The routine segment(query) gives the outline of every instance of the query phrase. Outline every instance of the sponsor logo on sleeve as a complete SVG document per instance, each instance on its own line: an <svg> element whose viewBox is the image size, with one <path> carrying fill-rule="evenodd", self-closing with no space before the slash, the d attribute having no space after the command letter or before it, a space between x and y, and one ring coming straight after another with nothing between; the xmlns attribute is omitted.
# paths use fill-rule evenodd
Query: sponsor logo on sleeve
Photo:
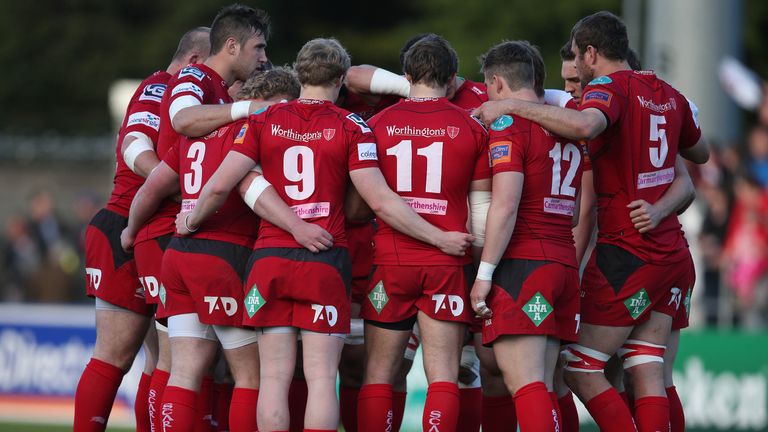
<svg viewBox="0 0 768 432"><path fill-rule="evenodd" d="M491 162L492 166L502 163L507 163L511 162L510 147L512 143L509 141L501 141L499 142L492 143L490 148Z"/></svg>
<svg viewBox="0 0 768 432"><path fill-rule="evenodd" d="M367 124L359 115L354 113L350 113L346 118L358 125L363 133L371 133L371 130Z"/></svg>
<svg viewBox="0 0 768 432"><path fill-rule="evenodd" d="M188 76L194 77L195 78L201 81L205 76L204 72L197 68L195 67L189 66L183 69L180 71L178 78L182 78Z"/></svg>
<svg viewBox="0 0 768 432"><path fill-rule="evenodd" d="M150 112L146 111L142 111L130 115L126 124L126 127L137 125L143 125L151 128L155 130L159 130L160 117Z"/></svg>
<svg viewBox="0 0 768 432"><path fill-rule="evenodd" d="M608 92L599 90L592 90L583 96L583 101L586 102L593 101L601 104L606 106L610 106L611 101L612 97L612 94Z"/></svg>
<svg viewBox="0 0 768 432"><path fill-rule="evenodd" d="M606 76L601 76L596 78L595 78L591 81L590 81L588 85L593 85L608 84L612 83L612 79L610 77Z"/></svg>
<svg viewBox="0 0 768 432"><path fill-rule="evenodd" d="M238 133L234 141L234 144L242 144L244 141L248 128L248 124L247 123L242 126L242 127Z"/></svg>
<svg viewBox="0 0 768 432"><path fill-rule="evenodd" d="M377 148L375 143L358 143L357 146L358 154L358 158L360 161L369 160L378 160L377 153Z"/></svg>
<svg viewBox="0 0 768 432"><path fill-rule="evenodd" d="M171 97L173 97L180 93L185 93L190 92L195 94L201 99L203 99L204 93L200 87L192 83L187 82L176 85L172 91Z"/></svg>
<svg viewBox="0 0 768 432"><path fill-rule="evenodd" d="M160 103L165 92L167 86L164 84L147 84L144 88L139 98L140 101L151 101L155 102Z"/></svg>
<svg viewBox="0 0 768 432"><path fill-rule="evenodd" d="M513 124L513 118L508 115L502 115L495 120L491 125L491 129L495 131L501 131L507 128Z"/></svg>

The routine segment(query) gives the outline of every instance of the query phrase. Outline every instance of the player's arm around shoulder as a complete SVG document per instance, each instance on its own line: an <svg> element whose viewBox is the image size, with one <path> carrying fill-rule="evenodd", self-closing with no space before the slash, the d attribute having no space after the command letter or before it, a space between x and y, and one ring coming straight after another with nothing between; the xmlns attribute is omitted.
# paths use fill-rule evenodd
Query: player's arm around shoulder
<svg viewBox="0 0 768 432"><path fill-rule="evenodd" d="M147 179L137 192L131 204L127 226L123 231L121 235L121 244L124 250L128 251L132 248L137 232L157 210L163 199L173 196L179 193L180 189L178 173L164 161L159 163L155 169L153 169Z"/></svg>

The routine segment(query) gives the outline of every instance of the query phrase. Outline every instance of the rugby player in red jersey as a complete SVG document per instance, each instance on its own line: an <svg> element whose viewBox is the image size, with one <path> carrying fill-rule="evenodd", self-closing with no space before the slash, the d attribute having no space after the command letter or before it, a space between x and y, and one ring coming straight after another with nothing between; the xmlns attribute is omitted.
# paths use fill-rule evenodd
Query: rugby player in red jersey
<svg viewBox="0 0 768 432"><path fill-rule="evenodd" d="M242 101L233 104L228 89L235 81L246 81L254 69L261 68L267 61L265 53L266 39L269 34L269 18L265 12L240 5L232 5L222 9L213 20L210 36L210 56L203 62L188 65L169 81L167 91L161 103L159 141L157 145L157 155L162 159L168 150L176 144L180 135L193 136L204 135L233 120L245 118L250 110L261 105L250 101ZM172 200L165 200L162 206L137 234L135 245L136 260L139 277L146 281L155 281L154 302L158 304L156 317L164 323L164 287L160 278L163 251L172 237L174 218L179 209L179 204ZM169 378L167 371L170 366L169 350L161 348L158 364L158 373L153 374L151 387L155 394L153 400L156 404L163 399L163 390ZM211 399L206 396L212 389L212 380L207 376L203 384L201 407ZM159 335L161 347L166 346L167 335L163 331ZM202 413L203 418L211 413ZM190 127L188 118L193 119ZM154 416L159 423L160 416Z"/></svg>
<svg viewBox="0 0 768 432"><path fill-rule="evenodd" d="M675 167L675 179L663 196L655 205L639 200L629 211L636 229L646 232L656 227L664 213L674 209L679 215L689 205L695 194L694 186L682 158L678 155ZM582 176L581 205L579 223L574 229L574 236L578 259L581 263L584 256L589 256L594 246L593 231L596 225L596 197L593 184L591 164L587 158L584 165L584 172ZM687 309L681 309L673 325L673 332L664 355L665 385L670 405L672 432L682 432L684 428L684 413L672 379L672 367L677 349L679 329L687 326ZM575 66L575 54L571 51L572 43L570 39L560 50L562 63L561 73L568 96L547 89L545 96L547 103L577 109L581 99L582 87ZM578 429L578 417L571 393L562 378L562 369L559 364L555 376L555 387L563 419L562 430L568 432ZM631 400L625 389L623 369L618 358L615 354L606 364L606 377L619 392L623 400L630 406ZM642 66L636 53L630 48L627 53L627 62L632 70L641 70ZM691 104L692 110L697 111L695 105Z"/></svg>
<svg viewBox="0 0 768 432"><path fill-rule="evenodd" d="M296 101L276 105L251 116L221 166L203 189L194 211L180 213L177 218L177 231L184 235L203 226L222 204L229 191L258 163L262 163L265 178L276 185L275 189L300 217L327 230L334 238L334 248L316 254L305 253L288 233L264 220L249 265L246 287L244 324L260 328L259 351L261 362L261 387L257 417L260 431L283 431L288 429L287 396L294 369L297 331L302 334L304 374L309 388L304 430L328 431L337 429L339 412L335 389L337 370L344 334L349 333L349 265L344 228L344 198L350 181L380 218L406 233L456 255L463 255L473 236L462 232L444 232L422 219L397 195L388 188L378 168L375 142L370 129L360 117L333 105L350 62L345 49L334 39L314 39L301 48L294 65L302 85L301 97Z"/></svg>
<svg viewBox="0 0 768 432"><path fill-rule="evenodd" d="M423 418L424 430L434 427L448 431L456 430L459 407L458 372L464 332L472 316L465 304L472 272L470 255L454 257L409 236L396 232L383 220L375 238L374 269L368 296L361 313L366 322L366 373L358 408L358 430L386 430L392 420L392 384L414 324L418 320L423 343L425 367L430 384ZM416 42L405 54L404 71L411 84L410 97L379 113L370 121L376 138L381 169L388 184L425 219L445 230L459 230L468 225L467 198L470 190L489 190L490 172L487 154L487 135L483 127L464 110L450 103L445 97L447 88L454 78L458 63L455 52L445 40L435 35L429 35Z"/></svg>
<svg viewBox="0 0 768 432"><path fill-rule="evenodd" d="M346 84L354 101L367 101L368 105L356 103L349 108L354 111L354 107L367 107L365 112L371 115L391 105L401 98L409 96L410 84L405 77L371 65L352 66L346 77ZM479 334L481 327L477 321L470 325L470 333L462 351L459 380L461 406L459 416L459 429L476 432L480 426L480 415L482 403L482 394L480 390L480 373L486 369L482 368L475 351L480 342L479 336L473 345L471 333ZM393 430L398 430L402 420L406 396L406 377L412 365L416 350L420 343L417 323L406 351L404 360L393 385ZM472 110L488 100L484 84L475 82L456 76L448 86L446 97L453 103L466 110ZM405 54L416 42L432 34L422 33L407 40L400 51L400 64L403 68Z"/></svg>
<svg viewBox="0 0 768 432"><path fill-rule="evenodd" d="M486 240L471 298L473 308L484 320L483 343L492 344L497 363L503 374L508 390L512 394L521 431L554 431L560 428L555 402L551 396L553 375L559 352L560 341L575 341L578 321L578 267L571 229L577 219L582 167L583 150L579 144L552 134L533 122L514 116L502 115L491 124L490 151L493 168L493 192L486 224ZM544 91L541 81L536 79L535 64L543 65L540 54L526 42L501 42L483 57L483 67L490 98L494 100L516 98L542 104Z"/></svg>
<svg viewBox="0 0 768 432"><path fill-rule="evenodd" d="M96 318L97 338L94 354L81 376L75 396L74 431L104 430L111 410L115 395L124 374L130 367L151 323L152 310L145 302L148 291L142 288L137 273L134 256L118 247L116 241L126 224L130 203L144 179L159 162L155 150L158 139L160 104L170 77L187 64L205 59L209 53L208 28L195 28L183 36L168 68L154 73L140 84L130 101L117 140L114 186L109 202L91 221L86 232L86 276L87 294L96 298ZM154 371L157 349L148 338L147 360L136 397L137 431L149 431L149 423L147 402L150 375Z"/></svg>
<svg viewBox="0 0 768 432"><path fill-rule="evenodd" d="M296 225L326 234L320 228L303 222L270 190L259 195L249 191L251 182L255 182L254 191L264 182L254 174L245 179L241 187L247 206L236 191L231 192L222 208L203 228L186 237L177 236L172 239L163 257L162 276L167 295L166 309L172 354L171 383L165 392L163 407L164 427L186 430L194 426L196 392L221 343L235 382L231 405L229 424L232 431L252 431L256 429L256 403L258 395L258 351L255 332L242 328L243 277L260 222L250 209L266 215L274 208L282 211L282 219L291 218ZM128 226L122 236L124 247L129 247L137 229L158 206L163 198L181 192L183 210L194 208L199 192L228 152L245 121L241 120L224 126L202 138L185 138L172 148L138 193L131 210ZM242 100L259 99L275 102L298 97L299 85L292 73L282 68L261 73L245 83L240 93ZM302 242L300 229L295 239Z"/></svg>
<svg viewBox="0 0 768 432"><path fill-rule="evenodd" d="M618 18L607 12L599 12L579 20L571 33L579 78L585 86L579 111L539 105L513 99L484 105L476 113L486 118L509 112L535 121L554 133L574 139L588 139L598 198L598 244L586 268L582 283L582 302L579 344L570 346L567 352L566 381L583 401L603 431L633 430L635 426L629 410L602 373L605 363L613 353L618 352L631 379L635 395L635 418L640 431L669 430L670 411L665 389L663 359L673 323L694 280L692 261L673 208L666 207L656 228L640 233L627 211L641 201L657 204L673 182L677 153L696 163L706 162L709 154L690 104L680 93L649 71L632 71L626 61L628 47L626 28Z"/></svg>

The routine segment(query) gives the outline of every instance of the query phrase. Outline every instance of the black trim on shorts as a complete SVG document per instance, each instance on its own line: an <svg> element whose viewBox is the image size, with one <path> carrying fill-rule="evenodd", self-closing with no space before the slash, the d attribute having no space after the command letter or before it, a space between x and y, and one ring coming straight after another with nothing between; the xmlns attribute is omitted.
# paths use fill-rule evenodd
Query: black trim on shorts
<svg viewBox="0 0 768 432"><path fill-rule="evenodd" d="M523 259L502 259L495 271L493 276L492 283L502 288L516 301L518 298L525 280L536 270L545 265L552 263L552 261Z"/></svg>
<svg viewBox="0 0 768 432"><path fill-rule="evenodd" d="M262 248L253 250L248 261L244 275L247 277L256 261L263 258L270 257L275 257L298 262L312 262L326 264L336 269L344 283L347 297L351 294L352 269L351 260L347 248L335 247L318 253L314 253L304 248L286 248L276 247L274 248Z"/></svg>
<svg viewBox="0 0 768 432"><path fill-rule="evenodd" d="M385 322L366 319L363 321L376 327L388 330L397 331L412 331L413 327L417 320L417 314L415 314L410 317L400 321L394 322Z"/></svg>
<svg viewBox="0 0 768 432"><path fill-rule="evenodd" d="M168 244L168 248L184 253L195 253L215 256L227 262L238 275L244 284L246 275L245 270L251 253L251 248L228 242L216 240L181 237L173 237Z"/></svg>
<svg viewBox="0 0 768 432"><path fill-rule="evenodd" d="M477 268L472 264L466 264L463 268L464 277L467 286L471 290L472 287L476 278L477 272Z"/></svg>
<svg viewBox="0 0 768 432"><path fill-rule="evenodd" d="M632 274L646 263L630 252L616 245L601 243L596 244L596 265L613 289L615 294L618 294L621 289Z"/></svg>
<svg viewBox="0 0 768 432"><path fill-rule="evenodd" d="M174 235L170 233L161 236L154 239L157 243L160 249L164 252L167 248L171 240L174 236Z"/></svg>
<svg viewBox="0 0 768 432"><path fill-rule="evenodd" d="M127 226L128 219L116 213L106 209L101 209L93 218L90 222L90 225L102 232L109 242L115 269L119 268L124 264L134 259L133 252L125 252L122 247L120 237L123 231Z"/></svg>

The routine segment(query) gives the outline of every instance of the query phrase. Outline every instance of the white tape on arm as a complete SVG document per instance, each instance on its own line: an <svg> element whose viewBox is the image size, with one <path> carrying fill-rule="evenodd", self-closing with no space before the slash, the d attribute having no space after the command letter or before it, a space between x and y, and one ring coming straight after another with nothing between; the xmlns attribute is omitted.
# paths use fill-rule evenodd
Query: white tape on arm
<svg viewBox="0 0 768 432"><path fill-rule="evenodd" d="M493 264L487 262L481 261L479 265L477 274L476 279L486 281L492 280L493 274L497 266Z"/></svg>
<svg viewBox="0 0 768 432"><path fill-rule="evenodd" d="M250 105L251 105L250 101L239 101L232 104L230 111L232 122L240 119L247 118L250 112Z"/></svg>
<svg viewBox="0 0 768 432"><path fill-rule="evenodd" d="M370 86L370 90L372 94L389 94L398 95L402 97L408 97L410 90L410 84L404 76L398 75L382 68L377 68L372 75Z"/></svg>
<svg viewBox="0 0 768 432"><path fill-rule="evenodd" d="M190 95L185 95L179 97L172 102L169 108L169 117L172 124L175 117L182 109L194 106L201 105L201 101L195 97Z"/></svg>
<svg viewBox="0 0 768 432"><path fill-rule="evenodd" d="M473 246L481 247L484 245L486 220L491 201L491 191L469 191L469 201L471 217L471 231L475 238L473 242Z"/></svg>
<svg viewBox="0 0 768 432"><path fill-rule="evenodd" d="M545 89L544 101L548 105L563 107L572 99L572 96L568 93L564 91L555 89Z"/></svg>
<svg viewBox="0 0 768 432"><path fill-rule="evenodd" d="M244 199L245 203L252 209L254 208L256 202L260 196L271 184L266 180L264 176L259 176L252 180L245 194Z"/></svg>
<svg viewBox="0 0 768 432"><path fill-rule="evenodd" d="M136 131L127 134L125 138L133 137L134 139L123 152L123 158L127 166L135 173L135 161L140 154L149 151L154 151L154 147L150 138L146 134Z"/></svg>

